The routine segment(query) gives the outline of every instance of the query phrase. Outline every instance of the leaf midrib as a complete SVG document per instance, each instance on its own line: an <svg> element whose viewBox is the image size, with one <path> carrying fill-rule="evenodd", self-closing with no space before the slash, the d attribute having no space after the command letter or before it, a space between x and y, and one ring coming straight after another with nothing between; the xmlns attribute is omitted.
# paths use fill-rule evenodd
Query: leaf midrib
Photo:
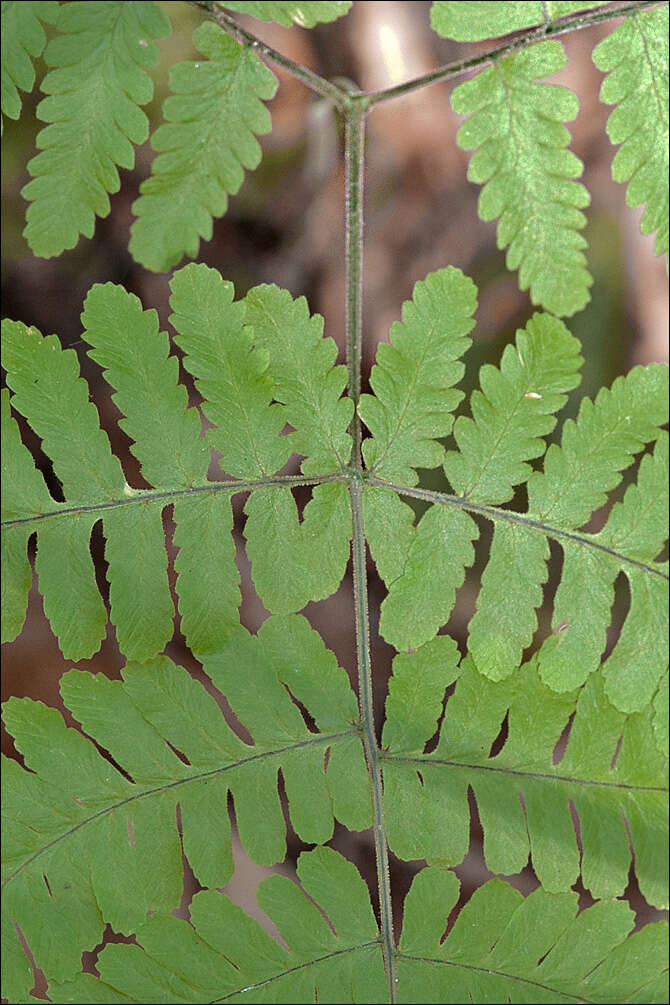
<svg viewBox="0 0 670 1005"><path fill-rule="evenodd" d="M339 739L357 734L357 729L353 728L336 733L322 734L281 747L248 756L223 766L178 779L134 794L107 806L75 824L34 852L17 868L2 881L3 890L33 862L43 854L84 827L96 820L124 806L144 798L158 795L180 786L222 774L246 764L264 760L274 757L280 757L284 754L297 749L329 743Z"/></svg>
<svg viewBox="0 0 670 1005"><path fill-rule="evenodd" d="M489 764L474 764L430 757L432 755L404 755L387 753L383 755L383 762L417 763L423 767L429 766L457 768L470 771L487 771L536 780L563 782L573 785L622 790L628 792L656 792L664 794L668 792L668 787L660 786L648 786L630 783L609 782L600 780L586 779L555 773L526 771Z"/></svg>

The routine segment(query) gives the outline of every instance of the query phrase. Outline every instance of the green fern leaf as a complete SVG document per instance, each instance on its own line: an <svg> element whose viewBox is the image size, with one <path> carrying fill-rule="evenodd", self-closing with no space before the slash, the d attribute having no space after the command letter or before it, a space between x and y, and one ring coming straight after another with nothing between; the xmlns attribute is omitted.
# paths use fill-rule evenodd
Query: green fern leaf
<svg viewBox="0 0 670 1005"><path fill-rule="evenodd" d="M275 875L260 883L257 899L265 912L275 922L287 948L282 947L223 894L205 890L195 895L190 910L190 924L169 916L153 916L141 929L141 946L108 946L100 956L100 982L80 973L74 981L53 986L55 1002L120 1002L134 1000L140 986L145 1000L210 1001L222 996L231 1001L283 1001L336 1000L340 988L347 987L353 1001L383 1001L386 989L377 928L366 886L355 867L332 849L318 848L301 854L296 870L300 886L284 876Z"/></svg>
<svg viewBox="0 0 670 1005"><path fill-rule="evenodd" d="M550 537L554 528L564 553L563 575L554 602L553 633L544 643L540 659L542 677L551 687L565 691L582 684L589 672L598 668L605 647L616 577L621 570L631 582L637 576L636 563L642 562L646 568L639 573L649 582L639 603L650 617L647 591L660 600L664 579L630 548L605 546L600 552L583 546L579 541L601 543L601 538L574 533L606 499L606 493L619 483L622 469L631 463L632 455L657 438L666 414L665 367L644 368L637 368L615 382L611 390L603 389L594 403L585 398L576 422L566 422L561 446L551 445L545 457L543 472L533 472L528 482L529 520L543 526ZM477 611L471 624L471 651L481 671L496 681L508 676L520 662L523 649L530 644L537 624L533 611L541 602L541 588L546 579L547 545L529 523L504 528L497 522L489 562L483 576ZM636 706L616 702L623 711L638 709L653 696L659 678L658 658L642 662L648 667L648 684L641 686ZM505 634L495 630L500 623L507 625ZM636 617L637 601L631 613Z"/></svg>
<svg viewBox="0 0 670 1005"><path fill-rule="evenodd" d="M464 150L478 150L471 159L468 178L484 186L479 201L479 214L484 221L500 218L497 239L499 248L507 248L507 267L519 270L520 289L530 289L531 302L557 315L572 315L586 305L592 280L586 268L585 240L579 233L586 223L582 210L590 200L584 186L572 180L582 173L582 164L574 154L565 149L571 138L563 123L576 117L578 105L575 95L564 87L536 83L541 79L555 73L565 65L566 58L560 42L550 40L498 61L474 78L458 86L452 94L452 108L460 115L472 115L459 131L457 141Z"/></svg>
<svg viewBox="0 0 670 1005"><path fill-rule="evenodd" d="M618 105L608 119L607 131L613 144L622 144L613 161L612 176L618 182L628 182L626 200L629 206L635 207L647 204L641 220L642 234L650 234L656 231L655 254L668 251L668 143L668 8L664 6L651 11L640 12L630 17L594 49L593 60L598 68L609 73L601 88L600 98L604 103Z"/></svg>
<svg viewBox="0 0 670 1005"><path fill-rule="evenodd" d="M271 2L225 2L217 0L218 5L231 10L248 14L262 21L273 21L286 26L296 24L302 27L310 28L317 24L331 22L348 13L351 7L351 0L329 0L329 2L280 2L275 1Z"/></svg>
<svg viewBox="0 0 670 1005"><path fill-rule="evenodd" d="M22 444L18 427L10 412L9 390L2 389L2 437L3 447L2 470L2 520L22 519L26 514L37 516L50 509L51 499L44 483L36 469L31 455ZM30 521L3 528L2 547L2 641L12 641L20 632L25 620L28 596L32 578L27 556L27 545L31 530Z"/></svg>
<svg viewBox="0 0 670 1005"><path fill-rule="evenodd" d="M76 245L80 234L92 237L96 216L105 217L109 212L108 194L120 188L117 166L131 168L134 163L133 144L143 143L148 135L148 119L139 107L152 99L153 85L144 68L156 65L160 52L153 40L170 34L170 25L163 11L154 3L95 2L62 4L56 23L62 34L49 42L43 58L53 68L40 85L48 96L38 105L37 117L51 124L41 131L36 141L42 151L29 162L28 169L33 178L21 192L30 203L24 235L35 254L48 258Z"/></svg>
<svg viewBox="0 0 670 1005"><path fill-rule="evenodd" d="M124 683L73 670L60 681L64 702L84 728L127 773L122 776L80 733L66 729L58 713L32 701L12 699L5 708L5 721L33 774L10 766L7 805L8 818L17 822L7 854L6 908L22 929L41 966L57 981L78 972L82 946L94 947L107 920L116 931L133 932L149 912L168 913L179 904L182 886L181 854L175 811L180 806L184 847L193 870L203 884L222 887L229 881L233 867L225 792L233 793L240 837L252 858L269 865L285 856L285 825L277 791L277 771L281 764L293 825L305 841L322 843L331 837L334 817L328 785L339 769L333 757L324 770L324 753L354 738L358 711L346 675L302 617L270 618L256 638L241 629L224 651L205 660L205 669L215 686L224 690L233 709L253 737L253 745L244 744L228 727L213 698L186 671L164 658L124 668ZM358 803L368 803L364 819L343 815L346 826L369 826L370 803L362 747L357 740L359 768L346 776L346 786L359 785ZM314 718L330 732L309 732L285 685L303 701L314 695ZM31 896L61 921L50 931L30 919ZM213 803L220 807L217 830L211 831ZM46 790L48 799L31 799Z"/></svg>
<svg viewBox="0 0 670 1005"><path fill-rule="evenodd" d="M555 694L541 682L534 659L507 681L492 683L479 675L470 657L456 671L445 640L439 637L411 654L395 657L383 741L386 809L391 850L404 859L426 858L450 865L460 863L468 850L470 822L467 793L472 788L484 830L484 854L489 869L508 875L524 869L530 851L533 867L545 890L556 893L568 890L580 872L580 858L569 808L572 802L581 821L581 872L583 881L596 898L621 896L628 882L630 852L623 812L633 835L638 880L647 900L662 907L668 901L667 880L662 863L663 825L667 765L655 743L650 708L627 717L608 702L602 677L594 674L581 692ZM454 695L449 699L437 746L432 754L424 754L424 744L434 734L445 690L458 677ZM573 713L574 719L563 760L554 764L555 746ZM414 693L426 709L411 721L403 697ZM508 719L508 735L500 753L489 755L504 720ZM657 837L649 834L649 821L656 821ZM552 827L544 826L549 815Z"/></svg>
<svg viewBox="0 0 670 1005"><path fill-rule="evenodd" d="M178 384L178 360L169 354L168 334L158 331L158 317L155 311L142 311L140 300L120 287L109 284L94 286L86 297L82 316L83 338L94 349L89 354L103 369L108 383L118 389L112 396L123 417L118 424L133 441L132 451L141 463L143 477L157 488L177 485L186 488L198 483L206 477L209 460L209 450L204 440L200 440L200 419L196 409L188 409L186 388Z"/></svg>
<svg viewBox="0 0 670 1005"><path fill-rule="evenodd" d="M456 591L463 583L466 568L474 563L474 550L472 543L479 535L478 527L468 514L454 507L435 505L425 513L418 525L416 534L409 549L403 573L391 583L388 594L382 604L380 631L384 638L401 651L417 648L429 640L448 619L454 604Z"/></svg>
<svg viewBox="0 0 670 1005"><path fill-rule="evenodd" d="M434 273L415 285L413 299L403 304L402 321L391 325L390 345L380 344L370 380L375 395L362 395L359 407L361 418L373 435L363 443L363 454L367 468L379 477L409 485L417 484L418 477L412 467L435 467L442 461L444 450L435 438L446 436L452 427L451 413L462 399L462 393L451 388L463 376L464 368L458 360L471 342L466 337L474 326L472 315L476 308L476 287L460 270L451 267Z"/></svg>
<svg viewBox="0 0 670 1005"><path fill-rule="evenodd" d="M297 431L290 437L293 451L304 456L302 471L306 474L322 474L345 467L350 462L351 438L347 431L352 415L352 401L341 396L347 381L347 372L344 366L332 366L338 353L333 339L323 337L323 318L319 315L310 316L306 300L302 297L294 300L288 292L273 285L262 285L254 288L247 293L245 323L252 328L254 342L268 353L274 381L274 397L286 405L286 419Z"/></svg>
<svg viewBox="0 0 670 1005"><path fill-rule="evenodd" d="M599 5L582 2L563 2L555 0L551 2L506 2L503 6L498 2L487 2L483 0L450 2L446 0L434 0L431 7L431 25L440 36L458 41L476 41L491 38L538 25L544 25L578 10L585 10Z"/></svg>
<svg viewBox="0 0 670 1005"><path fill-rule="evenodd" d="M57 19L59 4L53 0L3 0L1 10L2 14L1 53L2 60L1 75L1 102L2 114L12 119L18 119L21 111L21 99L18 91L31 92L35 82L35 72L32 60L40 56L46 44L46 36L41 22L53 23Z"/></svg>
<svg viewBox="0 0 670 1005"><path fill-rule="evenodd" d="M383 488L367 485L363 496L365 533L372 556L380 576L387 586L399 577L404 571L410 549L415 537L414 512L396 493Z"/></svg>
<svg viewBox="0 0 670 1005"><path fill-rule="evenodd" d="M666 926L658 923L633 934L634 916L628 905L620 902L599 903L578 914L577 893L551 894L540 888L527 897L495 878L478 889L463 908L447 938L442 940L446 919L458 900L459 884L454 876L437 866L422 870L415 878L405 900L405 911L398 963L398 1001L456 1003L467 1001L562 1002L569 1000L604 1002L662 1001L648 996L650 986L663 980Z"/></svg>
<svg viewBox="0 0 670 1005"><path fill-rule="evenodd" d="M448 453L444 466L447 477L458 494L479 502L502 503L512 498L514 486L526 481L532 471L526 461L542 455L545 449L544 437L555 427L555 414L567 401L566 393L579 383L577 371L582 362L577 341L560 321L547 315L535 315L527 324L526 329L517 333L516 347L507 346L499 369L486 365L480 372L481 392L476 391L471 398L472 418L458 417L453 433L460 451Z"/></svg>
<svg viewBox="0 0 670 1005"><path fill-rule="evenodd" d="M341 484L326 484L315 487L300 523L295 502L289 488L259 489L251 494L245 506L247 517L245 533L256 589L268 609L281 614L300 610L311 600L320 600L333 594L343 579L349 555L349 544L352 533L351 513L347 488ZM311 561L317 550L319 555L319 563Z"/></svg>
<svg viewBox="0 0 670 1005"><path fill-rule="evenodd" d="M194 44L205 58L196 62L179 63L170 72L171 93L164 105L165 122L152 136L152 145L159 155L153 163L151 177L142 183L140 197L132 206L137 218L132 227L130 251L138 262L157 271L166 271L178 263L183 256L197 257L200 238L211 240L213 218L225 214L229 194L237 193L243 181L244 169L256 168L261 158L261 149L255 137L270 131L270 116L261 101L273 98L277 85L276 79L250 48L243 48L212 22L204 22L194 32Z"/></svg>
<svg viewBox="0 0 670 1005"><path fill-rule="evenodd" d="M190 265L174 274L171 282L172 296L170 302L174 312L170 319L178 333L175 341L187 354L184 365L196 378L196 386L204 398L203 412L214 427L205 434L207 442L222 455L222 464L226 471L237 478L256 478L274 473L284 466L291 454L290 438L279 436L287 420L283 406L273 402L274 384L268 373L269 353L254 343L252 331L244 327L244 303L233 303L234 290L232 284L222 280L220 274L204 265Z"/></svg>

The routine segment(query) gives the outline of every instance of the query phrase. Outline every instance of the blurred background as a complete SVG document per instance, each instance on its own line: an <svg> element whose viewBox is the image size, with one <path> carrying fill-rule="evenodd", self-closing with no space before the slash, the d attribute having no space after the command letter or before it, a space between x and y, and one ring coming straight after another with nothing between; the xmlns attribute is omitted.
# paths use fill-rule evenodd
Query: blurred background
<svg viewBox="0 0 670 1005"><path fill-rule="evenodd" d="M466 182L467 156L454 143L460 121L449 108L450 84L437 84L372 109L367 128L364 312L364 390L378 341L383 341L417 280L450 263L463 269L479 286L479 307L464 389L474 388L482 363L498 363L503 347L533 311L495 244L495 225L477 220L478 187ZM337 342L344 362L344 205L343 130L332 107L273 65L281 86L271 104L273 132L261 140L265 156L215 226L212 242L201 244L199 258L234 282L238 297L260 282L273 282L307 298L312 310L326 317L325 333ZM666 262L653 256L653 238L639 234L640 212L626 208L624 187L611 181L612 147L604 131L609 109L597 100L602 77L589 58L594 45L614 27L606 24L561 37L569 64L552 82L564 83L579 95L581 112L571 127L574 151L585 163L584 180L592 199L586 232L589 264L594 280L590 305L567 324L584 345L584 380L563 415L575 415L579 401L636 364L668 360ZM96 404L131 485L145 486L99 368L86 359L80 342L82 302L92 283L114 281L138 295L145 308L154 307L168 331L169 274L152 274L132 261L127 250L133 203L153 157L149 143L138 149L135 170L122 172L122 190L111 198L111 214L97 223L94 237L52 261L34 258L22 236L26 206L20 194L40 126L34 115L40 96L38 89L25 98L22 120L4 122L2 314L37 326L43 334L55 333L78 352ZM429 29L429 2L358 2L347 17L309 31L264 24L239 16L241 23L270 45L325 77L347 77L365 89L383 88L489 47L446 42ZM5 652L3 694L30 695L62 709L57 681L70 664L63 660L33 589L25 632ZM203 13L182 2L161 3L173 23L173 35L161 43L162 59L154 73L155 98L147 109L153 128L159 123L172 64L197 57L190 38ZM327 601L309 605L306 614L356 682L350 571L338 592ZM375 631L384 590L370 562L369 571L377 709L381 710L393 651ZM267 615L253 588L243 546L243 497L235 497L236 535L244 593L242 623L254 631ZM481 856L481 831L473 803L471 851L457 871L463 882L462 902L490 875ZM332 844L354 860L373 888L376 880L370 836L337 831ZM252 864L238 848L238 871L227 892L260 918L252 892L266 871ZM482 555L465 583L448 629L463 647L477 590ZM123 663L111 629L99 655L77 666L117 677ZM422 863L392 862L398 915L410 880ZM178 630L167 652L203 679ZM102 534L91 543L103 596L107 591ZM628 893L642 923L659 915L643 904L632 877ZM610 635L613 644L626 609L626 586L621 584ZM550 597L560 566L557 557L547 590L548 606L540 612L540 631L551 617ZM53 476L34 436L25 438L53 487ZM526 893L538 885L529 866L514 882ZM287 872L303 846L292 834ZM436 489L446 487L432 471L421 482ZM171 568L173 556L169 508L165 524ZM191 875L186 885L184 907L197 887ZM12 752L11 741L3 732L3 749ZM482 551L491 537L483 525Z"/></svg>

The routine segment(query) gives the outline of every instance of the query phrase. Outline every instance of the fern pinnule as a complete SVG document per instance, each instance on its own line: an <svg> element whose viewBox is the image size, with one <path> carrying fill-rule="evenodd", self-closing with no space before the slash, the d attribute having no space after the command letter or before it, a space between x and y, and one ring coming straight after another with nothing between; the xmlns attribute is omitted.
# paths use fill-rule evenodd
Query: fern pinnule
<svg viewBox="0 0 670 1005"><path fill-rule="evenodd" d="M270 116L262 101L273 98L277 85L276 79L249 47L242 47L211 22L204 22L194 32L194 44L204 57L198 61L179 63L170 72L171 95L165 101L163 113L166 120L152 136L152 147L159 153L152 166L152 174L143 184L133 208L137 218L132 227L130 249L136 260L156 271L165 271L178 264L184 255L197 256L200 239L210 240L212 233L212 219L226 212L229 194L237 193L243 181L244 170L257 167L261 159L261 150L256 137L270 131Z"/></svg>
<svg viewBox="0 0 670 1005"><path fill-rule="evenodd" d="M132 168L134 161L133 145L145 142L149 131L148 119L140 106L151 101L154 86L145 69L158 63L159 51L154 40L170 34L170 22L159 6L146 0L132 4L116 0L110 2L60 4L56 24L61 33L50 41L43 56L51 70L40 84L46 95L36 110L38 118L50 124L39 133L36 144L42 151L29 162L28 169L33 178L21 192L30 203L24 235L36 255L49 258L75 246L81 234L92 237L96 216L106 217L110 210L108 193L117 192L120 186L118 167Z"/></svg>

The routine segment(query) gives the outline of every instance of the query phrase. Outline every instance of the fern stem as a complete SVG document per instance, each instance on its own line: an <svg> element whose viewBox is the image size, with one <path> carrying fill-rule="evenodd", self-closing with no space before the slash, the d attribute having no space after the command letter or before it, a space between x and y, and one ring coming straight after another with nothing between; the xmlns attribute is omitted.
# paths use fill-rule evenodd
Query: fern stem
<svg viewBox="0 0 670 1005"><path fill-rule="evenodd" d="M396 1001L395 951L388 851L384 818L383 783L380 754L375 731L367 581L366 542L364 526L362 494L364 473L361 449L361 424L358 411L361 383L362 341L363 196L365 115L368 107L367 98L359 93L351 93L349 106L345 112L346 204L346 308L347 364L349 376L349 395L354 403L352 468L349 488L352 508L353 537L352 542L354 599L360 709L364 746L370 779L373 805L373 826L378 888L382 949L388 983L389 1003Z"/></svg>
<svg viewBox="0 0 670 1005"><path fill-rule="evenodd" d="M602 552L622 563L632 565L650 574L656 575L665 580L670 578L661 567L632 558L596 540L594 536L583 532L567 530L555 527L535 518L509 510L504 510L491 505L474 502L466 498L417 487L403 486L370 475L368 483L389 489L403 495L429 502L433 504L454 505L465 510L482 516L494 522L498 520L519 524L530 529L540 531L543 535L560 541L567 540Z"/></svg>
<svg viewBox="0 0 670 1005"><path fill-rule="evenodd" d="M346 481L347 477L340 470L322 475L276 475L247 480L236 480L228 479L187 488L156 490L133 489L127 497L95 503L68 506L67 504L54 502L59 508L29 516L4 520L0 524L4 528L22 524L36 523L48 519L72 514L101 511L154 500L164 500L166 506L174 499L200 494L210 494L223 491L232 495L275 486L281 487L314 486L332 482Z"/></svg>
<svg viewBox="0 0 670 1005"><path fill-rule="evenodd" d="M339 108L347 107L349 98L347 92L337 85L323 78L310 69L299 64L282 54L242 27L211 0L189 0L191 5L206 11L215 22L232 37L242 44L250 46L260 55L282 67L322 97L330 100Z"/></svg>
<svg viewBox="0 0 670 1005"><path fill-rule="evenodd" d="M374 725L372 670L370 650L365 535L364 529L362 497L363 480L357 471L350 484L353 521L353 576L356 636L359 682L359 700L363 733L363 741L371 783L374 819L373 823L383 957L388 981L390 1003L396 1002L395 951L388 851L384 819L383 784L381 761Z"/></svg>
<svg viewBox="0 0 670 1005"><path fill-rule="evenodd" d="M624 17L659 5L659 3L646 0L639 0L614 8L610 7L586 14L578 13L567 16L559 21L530 30L506 43L499 45L468 59L456 61L446 64L416 78L382 90L365 92L371 107L383 102L411 93L432 83L441 82L463 75L469 70L478 68L490 62L495 58L507 56L532 44L570 32Z"/></svg>
<svg viewBox="0 0 670 1005"><path fill-rule="evenodd" d="M353 462L359 471L362 466L360 451L361 441L361 425L358 411L361 383L362 341L362 280L363 258L363 194L365 113L367 109L367 102L363 105L356 101L356 96L352 95L351 106L345 114L346 209L345 238L346 260L346 330L347 364L349 377L348 392L354 403L353 428Z"/></svg>

